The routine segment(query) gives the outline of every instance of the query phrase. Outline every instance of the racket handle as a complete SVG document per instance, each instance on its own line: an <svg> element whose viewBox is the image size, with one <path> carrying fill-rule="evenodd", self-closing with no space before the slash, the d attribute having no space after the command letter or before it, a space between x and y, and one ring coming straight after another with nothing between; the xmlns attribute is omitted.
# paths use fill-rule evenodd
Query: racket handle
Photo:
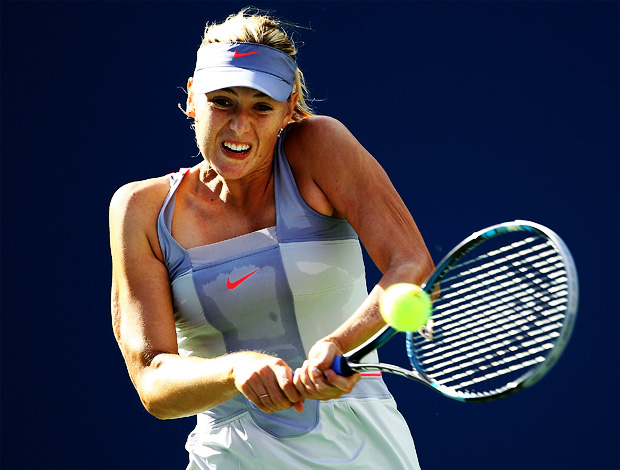
<svg viewBox="0 0 620 470"><path fill-rule="evenodd" d="M339 375L347 377L352 375L356 372L349 366L347 359L343 356L336 356L330 368L335 371Z"/></svg>

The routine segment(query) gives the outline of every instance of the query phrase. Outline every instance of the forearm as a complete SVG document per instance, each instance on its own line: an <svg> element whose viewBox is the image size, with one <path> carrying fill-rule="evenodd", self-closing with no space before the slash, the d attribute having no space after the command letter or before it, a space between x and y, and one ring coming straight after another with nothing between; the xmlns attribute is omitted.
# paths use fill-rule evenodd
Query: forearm
<svg viewBox="0 0 620 470"><path fill-rule="evenodd" d="M141 399L146 409L155 416L161 419L170 419L191 416L214 407L233 397L239 393L235 385L233 371L235 362L239 359L239 354L233 354L212 359L207 359L195 357L185 357L173 354L158 354L149 365L142 368L140 373L134 380Z"/></svg>
<svg viewBox="0 0 620 470"><path fill-rule="evenodd" d="M392 264L385 272L379 283L375 286L355 313L333 332L316 342L310 350L308 355L308 359L296 374L295 381L299 391L307 398L321 400L336 398L351 391L360 378L357 374L350 377L341 377L330 369L335 356L352 350L364 343L386 325L380 313L379 305L385 290L391 285L399 282L422 283L432 268L432 260L428 263L410 263Z"/></svg>
<svg viewBox="0 0 620 470"><path fill-rule="evenodd" d="M407 262L390 266L362 304L351 317L332 333L326 336L323 340L333 342L341 349L343 353L351 350L362 344L386 325L381 315L379 305L386 288L393 284L403 282L413 283L419 285L424 282L433 269L433 263L429 256L424 256L422 262L414 263Z"/></svg>

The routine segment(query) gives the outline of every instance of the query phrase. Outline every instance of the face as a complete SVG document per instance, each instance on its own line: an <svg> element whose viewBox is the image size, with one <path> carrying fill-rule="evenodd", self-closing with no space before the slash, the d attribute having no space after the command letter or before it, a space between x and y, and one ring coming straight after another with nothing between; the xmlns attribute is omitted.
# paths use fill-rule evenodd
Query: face
<svg viewBox="0 0 620 470"><path fill-rule="evenodd" d="M190 83L187 112L190 117L195 117L195 128L197 144L203 157L220 176L232 180L245 178L271 169L274 148L279 131L288 124L293 112L296 96L285 102L278 102L263 93L251 88L239 87L228 88L204 94L192 94Z"/></svg>

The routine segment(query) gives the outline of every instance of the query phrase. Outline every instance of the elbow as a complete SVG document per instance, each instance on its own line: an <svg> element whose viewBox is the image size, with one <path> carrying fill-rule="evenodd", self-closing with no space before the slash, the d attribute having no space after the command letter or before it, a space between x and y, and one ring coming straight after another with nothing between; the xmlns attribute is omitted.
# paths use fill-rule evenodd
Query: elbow
<svg viewBox="0 0 620 470"><path fill-rule="evenodd" d="M166 405L163 401L151 397L147 397L140 395L141 402L148 413L160 420L168 420L178 418Z"/></svg>
<svg viewBox="0 0 620 470"><path fill-rule="evenodd" d="M427 280L433 272L435 268L435 265L429 252L426 250L424 258L420 263L421 267L421 272L423 279L423 283Z"/></svg>
<svg viewBox="0 0 620 470"><path fill-rule="evenodd" d="M143 367L135 380L136 389L142 404L148 413L161 420L166 420L178 418L179 416L175 411L171 394L170 384L166 383L158 372L160 362L157 357L151 361L150 365Z"/></svg>
<svg viewBox="0 0 620 470"><path fill-rule="evenodd" d="M395 276L396 278L402 280L398 282L409 282L418 285L423 285L428 280L434 269L434 263L428 251L427 251L416 256L409 256L404 260L399 263L393 265Z"/></svg>
<svg viewBox="0 0 620 470"><path fill-rule="evenodd" d="M157 386L148 380L143 380L138 389L138 393L142 404L148 413L160 420L168 420L181 417L175 410L172 405L172 401L168 390L161 390L161 385Z"/></svg>
<svg viewBox="0 0 620 470"><path fill-rule="evenodd" d="M409 271L414 279L413 282L418 285L421 285L426 282L433 272L435 267L433 260L426 246L422 246L417 248L408 258Z"/></svg>

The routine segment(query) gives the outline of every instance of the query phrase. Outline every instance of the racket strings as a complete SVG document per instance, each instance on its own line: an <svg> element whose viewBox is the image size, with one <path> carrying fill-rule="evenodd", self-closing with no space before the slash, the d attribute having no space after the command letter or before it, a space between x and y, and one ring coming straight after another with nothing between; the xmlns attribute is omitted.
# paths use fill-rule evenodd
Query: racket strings
<svg viewBox="0 0 620 470"><path fill-rule="evenodd" d="M497 306L500 310L510 308L505 303L507 297L518 299L522 301L532 300L536 297L543 301L554 302L551 298L535 289L524 290L521 285L522 278L516 276L523 275L529 280L537 284L540 289L554 295L559 291L566 291L566 272L560 258L556 254L555 250L549 250L536 258L536 266L541 266L540 260L543 256L554 255L553 258L549 257L543 262L551 267L540 272L546 272L548 278L563 276L551 282L546 282L534 273L522 272L515 272L513 266L523 262L516 260L518 254L496 260L483 266L487 271L485 273L473 276L474 270L461 272L457 275L441 278L441 302L435 302L433 317L436 324L441 325L441 317L447 317L452 322L459 319L465 319L464 328L469 328L472 319L485 318L488 310L494 310ZM472 306L476 307L474 311L482 312L476 316L472 317ZM460 264L452 267L451 273L465 264ZM455 283L450 283L456 279L462 279L464 275L466 280ZM513 262L511 266L501 265L507 262ZM468 309L463 309L462 303L467 303ZM532 262L531 257L524 261ZM563 281L560 287L556 284ZM490 300L493 296L497 300ZM488 259L488 254L483 256ZM520 254L530 253L527 251Z"/></svg>
<svg viewBox="0 0 620 470"><path fill-rule="evenodd" d="M510 271L526 263L532 263L545 257L557 254L555 248L547 243L532 246L516 252L506 253L506 251L523 246L526 240L512 244L499 250L483 254L477 257L452 266L450 271L453 275L442 279L442 296L449 298L457 296L461 294L463 286L483 279L486 283L495 283L503 278L502 273L507 272L504 276L515 275ZM491 260L468 269L463 269L474 263L479 263L491 258ZM535 267L543 266L539 263L548 264L550 259L534 264ZM552 259L559 262L559 266L563 267L560 257L556 256ZM459 289L457 293L447 294L450 290ZM549 248L544 253L535 253L545 248ZM507 256L494 258L499 253ZM527 242L535 241L535 238L529 238ZM452 282L460 278L465 278L459 282ZM444 292L444 287L447 283L448 291Z"/></svg>
<svg viewBox="0 0 620 470"><path fill-rule="evenodd" d="M434 301L434 337L431 342L417 335L414 345L418 362L426 374L444 386L481 392L493 389L493 380L511 373L520 375L529 368L545 361L545 352L552 348L562 329L568 294L567 275L564 265L554 246L545 239L543 244L535 237L530 237L477 255L476 248L466 255L440 279L440 297ZM505 379L500 383L505 387Z"/></svg>
<svg viewBox="0 0 620 470"><path fill-rule="evenodd" d="M555 311L561 312L566 302L564 299L567 293L566 285L554 286L546 286L542 284L538 286L555 296L561 296L555 300L544 293L533 289L524 290L520 287L511 289L510 295L499 295L493 294L493 301L489 295L494 292L488 289L483 296L473 299L467 306L469 310L465 311L462 306L446 308L444 304L436 309L440 312L433 316L434 324L440 326L452 323L451 334L459 336L467 336L480 334L491 335L497 333L497 329L489 330L489 325L524 324L535 318L530 316L523 318L512 315L505 315L516 308L520 311L524 308L535 308L539 302L546 302L551 306L556 306ZM543 326L545 322L554 320L560 317L555 316L534 322L538 326ZM546 316L555 310L551 308L545 311ZM429 348L433 345L424 345L421 349ZM458 342L453 347L461 346ZM560 278L561 282L567 278ZM446 320L442 321L445 316Z"/></svg>

